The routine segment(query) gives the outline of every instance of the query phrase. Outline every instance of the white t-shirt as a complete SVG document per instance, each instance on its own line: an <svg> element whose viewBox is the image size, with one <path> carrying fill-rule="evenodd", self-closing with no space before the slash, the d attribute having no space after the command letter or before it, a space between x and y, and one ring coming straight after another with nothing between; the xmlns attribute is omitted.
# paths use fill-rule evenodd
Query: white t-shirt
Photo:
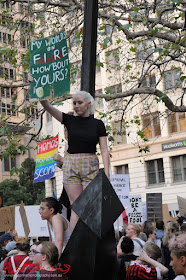
<svg viewBox="0 0 186 280"><path fill-rule="evenodd" d="M179 275L175 278L173 279L175 280L185 280L186 279L184 275Z"/></svg>
<svg viewBox="0 0 186 280"><path fill-rule="evenodd" d="M134 250L133 254L136 256L140 256L141 253L143 249L143 247L145 244L145 242L141 239L137 237L133 239L132 238L134 245Z"/></svg>

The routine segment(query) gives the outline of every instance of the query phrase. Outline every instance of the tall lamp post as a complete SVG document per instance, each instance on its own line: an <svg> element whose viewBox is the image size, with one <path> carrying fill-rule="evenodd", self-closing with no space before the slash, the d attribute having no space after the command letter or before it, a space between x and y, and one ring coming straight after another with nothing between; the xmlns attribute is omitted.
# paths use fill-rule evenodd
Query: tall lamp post
<svg viewBox="0 0 186 280"><path fill-rule="evenodd" d="M97 34L97 30L98 8L98 0L85 0L84 13L84 19L83 38L82 59L81 80L81 90L84 90L88 92L94 97L95 97L95 78L96 60L96 56Z"/></svg>

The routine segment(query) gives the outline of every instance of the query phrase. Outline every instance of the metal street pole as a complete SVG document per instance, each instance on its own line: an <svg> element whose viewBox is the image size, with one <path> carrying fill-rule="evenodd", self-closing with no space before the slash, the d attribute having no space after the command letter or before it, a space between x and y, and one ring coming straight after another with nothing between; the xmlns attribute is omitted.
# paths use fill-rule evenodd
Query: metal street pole
<svg viewBox="0 0 186 280"><path fill-rule="evenodd" d="M81 90L84 90L88 92L94 97L95 97L95 78L96 60L96 56L97 34L97 30L98 8L98 0L85 0L84 13L84 19L83 38L82 59L81 80Z"/></svg>

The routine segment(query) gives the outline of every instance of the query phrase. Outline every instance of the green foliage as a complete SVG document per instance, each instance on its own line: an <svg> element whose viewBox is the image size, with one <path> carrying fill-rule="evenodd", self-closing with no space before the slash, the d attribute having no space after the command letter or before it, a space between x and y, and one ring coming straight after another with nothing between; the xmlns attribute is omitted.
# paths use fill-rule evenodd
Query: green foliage
<svg viewBox="0 0 186 280"><path fill-rule="evenodd" d="M44 186L45 186L44 182L34 183L33 184L35 166L35 162L33 159L29 158L28 158L21 164L22 168L20 173L19 176L19 182L21 186L25 191L27 195L25 202L28 205L36 204L35 203L38 197L42 192L43 195Z"/></svg>
<svg viewBox="0 0 186 280"><path fill-rule="evenodd" d="M35 162L33 159L27 158L22 164L20 170L13 170L16 171L19 175L19 180L15 179L7 179L0 183L0 192L4 192L3 193L4 206L19 204L23 201L26 205L32 205L39 204L41 200L45 195L45 186L44 182L35 183L35 185L33 182L35 166Z"/></svg>
<svg viewBox="0 0 186 280"><path fill-rule="evenodd" d="M26 199L26 195L27 195L21 187L20 189L20 185L19 182L15 179L6 179L0 183L0 192L4 193L3 194L3 196L4 206L8 206L12 205L19 204Z"/></svg>

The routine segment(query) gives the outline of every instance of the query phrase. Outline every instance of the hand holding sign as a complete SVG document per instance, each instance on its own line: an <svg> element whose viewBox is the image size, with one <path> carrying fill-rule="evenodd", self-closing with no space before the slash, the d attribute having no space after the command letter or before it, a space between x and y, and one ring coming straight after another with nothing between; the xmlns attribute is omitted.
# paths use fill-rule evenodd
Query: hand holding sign
<svg viewBox="0 0 186 280"><path fill-rule="evenodd" d="M50 38L44 38L30 43L30 72L33 78L30 87L30 98L35 98L44 99L47 97L53 98L61 95L70 90L70 70L69 63L68 52L65 33L61 32Z"/></svg>

